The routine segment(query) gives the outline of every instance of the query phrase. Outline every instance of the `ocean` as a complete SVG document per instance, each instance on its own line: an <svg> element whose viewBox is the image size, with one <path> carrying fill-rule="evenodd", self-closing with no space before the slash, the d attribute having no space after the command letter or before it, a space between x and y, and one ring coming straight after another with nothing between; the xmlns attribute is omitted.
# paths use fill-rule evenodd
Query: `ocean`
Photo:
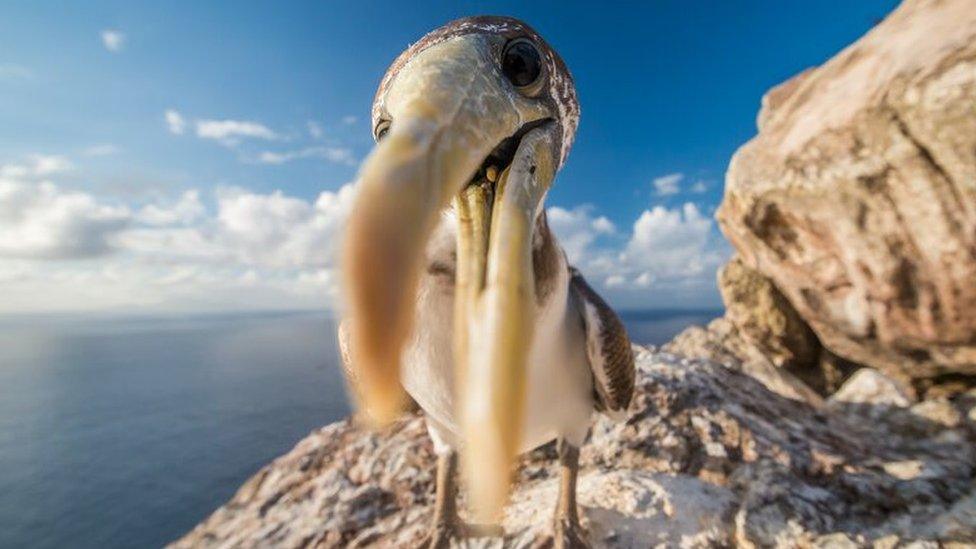
<svg viewBox="0 0 976 549"><path fill-rule="evenodd" d="M348 414L333 320L323 313L276 312L179 317L89 316L84 315L0 317L0 547L59 547L90 548L159 547L183 534L233 495L239 485L266 463L285 452L312 430ZM690 324L703 324L720 315L720 311L628 311L621 314L634 342L661 345Z"/></svg>

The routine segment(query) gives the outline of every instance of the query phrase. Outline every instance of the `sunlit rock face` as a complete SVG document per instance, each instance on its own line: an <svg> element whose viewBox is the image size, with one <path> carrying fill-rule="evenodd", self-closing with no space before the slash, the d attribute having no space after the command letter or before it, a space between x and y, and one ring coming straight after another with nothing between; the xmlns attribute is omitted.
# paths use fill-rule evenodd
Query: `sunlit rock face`
<svg viewBox="0 0 976 549"><path fill-rule="evenodd" d="M892 15L821 67L808 70L770 91L763 100L758 135L735 154L728 171L725 197L716 217L747 265L770 278L812 328L825 347L848 360L882 369L907 386L948 374L976 375L976 12L972 0L907 0Z"/></svg>

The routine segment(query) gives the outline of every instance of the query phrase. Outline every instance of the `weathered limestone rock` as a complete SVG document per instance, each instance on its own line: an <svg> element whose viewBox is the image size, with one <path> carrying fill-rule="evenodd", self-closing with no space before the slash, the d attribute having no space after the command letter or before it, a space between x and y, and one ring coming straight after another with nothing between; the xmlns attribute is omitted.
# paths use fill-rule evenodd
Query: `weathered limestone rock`
<svg viewBox="0 0 976 549"><path fill-rule="evenodd" d="M841 386L839 390L830 397L831 402L857 403L877 405L883 405L904 407L910 405L910 400L898 384L880 372L869 368L864 368L855 373L850 379Z"/></svg>
<svg viewBox="0 0 976 549"><path fill-rule="evenodd" d="M955 427L959 425L962 420L962 415L960 411L952 405L950 401L943 399L924 401L911 408L912 413L935 423L939 423L948 427Z"/></svg>
<svg viewBox="0 0 976 549"><path fill-rule="evenodd" d="M711 361L637 349L637 394L625 423L598 418L583 452L579 504L594 547L835 546L842 542L850 546L907 546L909 542L976 543L976 430L970 421L952 428L901 408L864 403L840 403L823 409L773 393L749 376ZM176 543L174 547L410 547L421 539L432 511L434 458L421 416L410 416L383 434L369 433L344 421L317 431L250 479L228 503ZM464 547L529 547L546 534L557 489L555 451L547 446L522 459L517 490L505 515L505 539L485 538L457 545ZM971 397L948 401L963 417L974 404Z"/></svg>
<svg viewBox="0 0 976 549"><path fill-rule="evenodd" d="M777 366L794 368L815 367L819 357L820 345L813 333L789 302L768 278L747 266L737 257L733 257L718 273L718 284L726 310L725 316L733 323L743 337L752 344Z"/></svg>
<svg viewBox="0 0 976 549"><path fill-rule="evenodd" d="M950 374L976 375L976 12L972 0L907 0L884 21L821 67L811 69L771 91L764 100L759 135L735 153L728 172L725 196L717 215L720 225L747 265L773 280L827 348L850 361L879 368L909 387L916 380Z"/></svg>
<svg viewBox="0 0 976 549"><path fill-rule="evenodd" d="M776 365L751 342L746 340L735 325L726 316L711 321L706 327L692 326L684 330L671 341L663 346L664 351L682 356L708 359L746 373L759 381L769 390L784 397L803 401L815 406L823 405L823 398L812 389L811 385L798 378L789 371Z"/></svg>

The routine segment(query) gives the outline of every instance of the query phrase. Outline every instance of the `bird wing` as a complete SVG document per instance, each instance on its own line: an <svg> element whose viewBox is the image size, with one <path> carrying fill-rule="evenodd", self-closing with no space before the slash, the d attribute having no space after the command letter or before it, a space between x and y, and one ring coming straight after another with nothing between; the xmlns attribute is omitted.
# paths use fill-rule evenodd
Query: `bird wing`
<svg viewBox="0 0 976 549"><path fill-rule="evenodd" d="M629 338L620 319L609 306L589 285L577 269L570 267L570 292L575 296L586 332L586 346L588 359L593 376L597 410L606 412L612 416L622 416L628 407L633 396L635 383L635 361Z"/></svg>

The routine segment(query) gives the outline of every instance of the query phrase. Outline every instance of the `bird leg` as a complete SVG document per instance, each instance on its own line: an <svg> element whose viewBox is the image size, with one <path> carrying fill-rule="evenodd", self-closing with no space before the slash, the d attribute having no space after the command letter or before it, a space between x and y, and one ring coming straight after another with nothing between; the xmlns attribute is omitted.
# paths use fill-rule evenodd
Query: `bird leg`
<svg viewBox="0 0 976 549"><path fill-rule="evenodd" d="M561 479L559 497L554 516L553 548L558 549L565 549L590 548L585 538L585 533L580 525L576 499L579 464L579 448L560 438L557 443Z"/></svg>
<svg viewBox="0 0 976 549"><path fill-rule="evenodd" d="M450 540L459 534L459 522L456 504L456 493L455 476L457 465L457 453L452 451L438 456L436 480L436 489L434 515L429 534L420 547L427 549L445 549L449 546Z"/></svg>
<svg viewBox="0 0 976 549"><path fill-rule="evenodd" d="M419 547L426 549L445 549L449 547L451 539L470 537L500 537L505 533L499 525L488 525L466 524L461 521L457 508L457 499L456 474L458 457L456 452L452 451L438 456L434 514L429 533Z"/></svg>

